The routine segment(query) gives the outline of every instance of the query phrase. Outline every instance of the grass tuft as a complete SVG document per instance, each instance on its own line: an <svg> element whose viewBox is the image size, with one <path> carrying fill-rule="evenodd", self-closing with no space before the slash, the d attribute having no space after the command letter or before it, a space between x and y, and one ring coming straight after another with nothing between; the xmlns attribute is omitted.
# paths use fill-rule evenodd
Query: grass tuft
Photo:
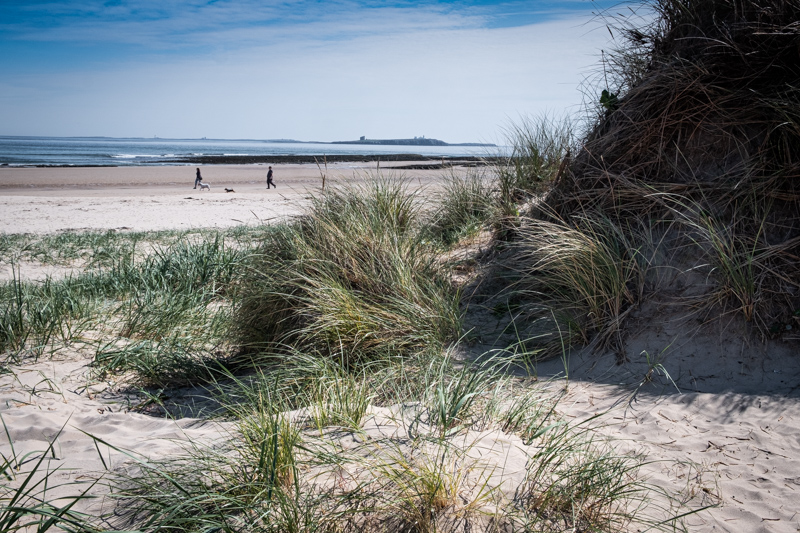
<svg viewBox="0 0 800 533"><path fill-rule="evenodd" d="M237 313L241 343L259 348L279 349L284 344L322 353L347 353L352 360L375 358L380 352L401 355L421 350L440 348L457 334L460 321L457 293L433 255L434 250L423 242L414 197L397 180L379 179L361 187L330 188L312 199L311 210L295 224L282 228L265 241L261 251L262 263L254 265L254 275L247 286L241 287L241 304Z"/></svg>
<svg viewBox="0 0 800 533"><path fill-rule="evenodd" d="M584 343L594 339L599 345L607 345L616 341L622 319L640 300L645 278L646 262L634 240L613 221L601 215L585 215L574 218L572 224L529 219L520 230L521 238L516 245L518 249L511 261L511 266L520 276L515 288L533 304L529 304L529 315L553 319L559 326L557 347L561 348L561 340L565 332L575 335ZM566 336L567 342L576 337Z"/></svg>
<svg viewBox="0 0 800 533"><path fill-rule="evenodd" d="M443 177L442 191L434 199L435 207L428 230L433 239L447 246L453 245L463 239L475 235L497 215L497 195L493 188L491 177L486 169L469 169L464 175L453 171Z"/></svg>

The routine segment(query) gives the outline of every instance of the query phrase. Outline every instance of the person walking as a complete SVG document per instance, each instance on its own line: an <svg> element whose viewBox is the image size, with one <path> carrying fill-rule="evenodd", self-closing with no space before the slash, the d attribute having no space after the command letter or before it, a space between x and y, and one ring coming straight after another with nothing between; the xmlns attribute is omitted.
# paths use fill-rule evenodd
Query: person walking
<svg viewBox="0 0 800 533"><path fill-rule="evenodd" d="M277 188L274 182L273 181L273 171L271 166L270 165L268 170L267 177L267 189L270 189L270 186Z"/></svg>
<svg viewBox="0 0 800 533"><path fill-rule="evenodd" d="M198 184L199 184L203 181L202 180L201 174L199 168L197 168L196 171L196 177L194 185L194 189L196 189Z"/></svg>

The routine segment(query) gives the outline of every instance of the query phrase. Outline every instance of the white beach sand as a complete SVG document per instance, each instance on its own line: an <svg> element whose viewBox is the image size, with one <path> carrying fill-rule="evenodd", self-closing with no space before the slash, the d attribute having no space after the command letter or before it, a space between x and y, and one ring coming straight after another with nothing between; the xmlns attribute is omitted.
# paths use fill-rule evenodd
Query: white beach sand
<svg viewBox="0 0 800 533"><path fill-rule="evenodd" d="M682 490L695 504L717 506L686 519L689 532L795 532L800 530L800 358L795 344L776 342L765 345L742 338L736 331L707 325L700 331L666 312L675 322L662 321L627 340L625 352L628 361L619 365L616 354L575 353L570 359L568 390L558 407L576 420L606 412L600 420L608 425L601 432L619 440L617 450L643 453L649 463L644 469L649 481L667 490ZM564 362L552 361L539 365L539 377L564 376ZM648 375L654 366L656 361L662 365Z"/></svg>
<svg viewBox="0 0 800 533"><path fill-rule="evenodd" d="M565 361L555 360L540 364L536 369L540 381L559 376L549 387L566 391L558 407L569 420L578 421L600 414L601 432L616 439L619 453L640 452L649 462L645 468L649 481L672 493L681 492L694 506L716 505L686 520L690 532L800 532L800 356L794 343L749 341L734 325L700 327L668 310L653 310L627 342L622 365L615 354L574 353ZM264 189L265 167L203 167L203 175L212 186L211 193L192 190L194 167L79 169L0 169L0 231L41 233L70 229L154 229L225 226L291 216L320 181L317 167L276 166L277 191ZM230 426L191 418L172 420L150 416L131 409L140 399L121 395L115 384L91 378L88 360L65 355L63 359L12 366L13 374L0 375L0 411L17 453L44 449L57 434L54 458L46 460L50 468L60 468L58 480L77 480L104 469L97 447L87 433L103 438L111 444L148 457L165 457L180 451L181 443L208 441L224 437ZM435 183L437 174L429 171L405 171L410 180L427 187ZM126 459L122 454L100 447L108 465L117 466ZM514 452L511 464L496 454L492 460L515 471L525 456ZM11 447L5 436L0 441L0 452L8 456ZM348 167L337 171L347 177L364 170ZM222 187L233 187L237 192L225 194Z"/></svg>
<svg viewBox="0 0 800 533"><path fill-rule="evenodd" d="M54 168L20 168L0 167L0 233L44 233L68 230L92 230L113 229L139 231L222 227L276 220L294 214L312 191L320 189L325 170L314 165L274 165L276 189L266 190L267 165L227 165L200 167L204 181L211 186L210 192L193 188L196 166ZM376 164L358 163L335 163L327 166L326 180L361 180L376 172ZM427 170L391 170L392 163L381 163L380 171L383 175L400 177L415 187L425 187L435 182L440 172ZM225 193L225 188L234 189L233 193ZM412 164L406 161L393 166Z"/></svg>

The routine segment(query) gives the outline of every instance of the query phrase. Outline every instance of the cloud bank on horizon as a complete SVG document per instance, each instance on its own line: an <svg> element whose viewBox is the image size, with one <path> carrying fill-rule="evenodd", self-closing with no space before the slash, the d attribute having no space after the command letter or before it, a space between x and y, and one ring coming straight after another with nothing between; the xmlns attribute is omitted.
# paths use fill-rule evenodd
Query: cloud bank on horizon
<svg viewBox="0 0 800 533"><path fill-rule="evenodd" d="M593 1L523 1L437 0L380 2L373 0L287 0L280 2L257 0L175 1L30 0L0 3L0 117L0 135L90 136L139 137L346 140L365 135L371 138L435 137L449 142L500 141L503 127L519 116L574 111L583 99L579 87L587 73L596 68L601 47L607 45L608 32L592 15L604 7Z"/></svg>

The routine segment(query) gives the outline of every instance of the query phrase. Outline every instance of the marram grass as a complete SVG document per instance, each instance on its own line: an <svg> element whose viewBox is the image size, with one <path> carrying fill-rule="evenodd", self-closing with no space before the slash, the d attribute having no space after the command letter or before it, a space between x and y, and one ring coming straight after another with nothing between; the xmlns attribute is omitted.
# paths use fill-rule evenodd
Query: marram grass
<svg viewBox="0 0 800 533"><path fill-rule="evenodd" d="M261 261L253 264L253 275L241 289L241 304L237 318L241 333L239 342L263 349L278 349L282 345L293 345L320 352L345 350L353 360L368 359L380 353L405 354L427 349L439 349L457 336L460 320L458 294L434 256L435 249L425 244L413 195L398 180L381 179L360 187L331 188L313 198L310 210L296 222L279 230L266 239L260 251Z"/></svg>
<svg viewBox="0 0 800 533"><path fill-rule="evenodd" d="M437 255L444 240L430 242L431 230L414 197L399 181L383 179L360 187L333 187L313 198L310 210L297 220L259 231L257 247L218 234L154 247L146 255L127 254L103 269L53 283L75 292L70 298L86 304L81 320L95 320L104 337L93 344L98 372L133 375L136 384L163 386L206 383L234 427L221 444L188 446L185 455L139 465L113 482L120 527L151 531L358 531L569 530L614 531L639 525L669 530L649 514L649 488L637 480L639 459L620 456L557 418L553 400L506 375L507 360L465 365L449 359L444 347L457 338L460 327L459 293ZM529 221L520 230L521 263L528 295L565 311L586 331L611 331L638 297L643 268L627 233L601 216L566 224ZM494 471L475 459L467 435L504 430L532 448L519 486L501 490L490 482ZM14 298L7 314L24 317L11 340L36 334L24 301L49 300L32 285L17 281L5 288ZM484 183L472 182L453 211L454 236L492 211L482 204L472 212ZM364 429L379 406L389 412L397 432L369 438ZM359 445L343 448L341 437ZM31 347L24 339L16 347Z"/></svg>
<svg viewBox="0 0 800 533"><path fill-rule="evenodd" d="M622 317L640 301L644 283L647 263L641 250L643 244L631 237L631 230L622 228L609 218L596 214L573 218L571 222L527 219L520 229L520 239L515 245L518 250L509 261L509 265L519 275L515 289L527 299L531 315L554 319L554 324L567 324L562 331L553 331L561 342L552 344L559 348L568 330L584 344L592 340L601 344L613 342L619 330ZM569 344L573 338L566 337Z"/></svg>
<svg viewBox="0 0 800 533"><path fill-rule="evenodd" d="M573 427L557 418L552 401L541 389L513 387L511 379L494 363L459 371L445 361L428 365L418 378L427 383L443 383L446 395L431 390L431 398L415 406L411 397L387 411L394 413L381 434L367 433L360 424L338 425L345 400L336 394L319 403L315 382L296 381L293 395L286 392L287 377L278 368L274 378L265 373L259 384L241 379L227 385L226 397L238 423L223 445L191 445L182 457L141 464L138 473L114 478L115 494L120 503L118 527L174 531L359 531L367 533L389 531L431 532L480 531L585 531L614 532L645 527L656 531L673 529L671 522L654 518L669 511L647 502L652 489L638 480L639 458L620 455L591 435L595 419ZM515 486L497 485L500 465L490 466L479 458L482 454L476 436L501 429L525 437L529 452L524 472ZM328 380L342 378L341 370L302 355L298 367L310 366L304 373ZM326 428L316 427L321 415L331 423ZM543 407L521 411L520 405ZM304 371L297 367L293 374L299 378ZM363 383L364 376L355 375L353 380ZM396 359L386 365L403 363ZM440 411L455 415L442 417Z"/></svg>

